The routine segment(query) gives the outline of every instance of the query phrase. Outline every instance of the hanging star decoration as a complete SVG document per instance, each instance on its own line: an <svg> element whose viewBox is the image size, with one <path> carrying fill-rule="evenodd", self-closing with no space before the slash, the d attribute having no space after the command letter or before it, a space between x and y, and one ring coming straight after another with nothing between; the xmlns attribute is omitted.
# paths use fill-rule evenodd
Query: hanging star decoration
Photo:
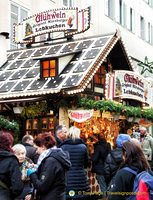
<svg viewBox="0 0 153 200"><path fill-rule="evenodd" d="M153 62L148 62L148 59L146 55L145 58L144 63L142 62L138 63L137 65L141 67L142 67L141 75L144 74L145 71L147 71L151 73L153 73Z"/></svg>

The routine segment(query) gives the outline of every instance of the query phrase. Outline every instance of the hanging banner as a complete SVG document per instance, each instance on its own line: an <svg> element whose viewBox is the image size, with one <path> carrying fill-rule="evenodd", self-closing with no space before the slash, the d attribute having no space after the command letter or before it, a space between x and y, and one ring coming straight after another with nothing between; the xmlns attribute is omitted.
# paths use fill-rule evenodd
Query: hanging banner
<svg viewBox="0 0 153 200"><path fill-rule="evenodd" d="M106 89L105 91L106 99L110 99L111 100L117 97L132 99L146 103L151 106L152 106L152 91L151 86L149 81L142 76L130 71L124 71L120 70L122 71L115 71L115 73L111 75L109 74L107 74L106 79Z"/></svg>
<svg viewBox="0 0 153 200"><path fill-rule="evenodd" d="M91 118L93 114L93 110L68 110L68 114L69 118L73 120L74 121L78 122L82 122L86 121L86 120Z"/></svg>
<svg viewBox="0 0 153 200"><path fill-rule="evenodd" d="M65 32L65 36L76 34L84 31L88 29L90 20L89 19L89 8L80 11L79 12L77 8L73 8L65 9L67 8L64 8L60 9L56 9L43 12L39 13L24 20L19 24L14 26L14 42L19 43L27 43L32 41L32 37L52 32L60 32L64 31Z"/></svg>

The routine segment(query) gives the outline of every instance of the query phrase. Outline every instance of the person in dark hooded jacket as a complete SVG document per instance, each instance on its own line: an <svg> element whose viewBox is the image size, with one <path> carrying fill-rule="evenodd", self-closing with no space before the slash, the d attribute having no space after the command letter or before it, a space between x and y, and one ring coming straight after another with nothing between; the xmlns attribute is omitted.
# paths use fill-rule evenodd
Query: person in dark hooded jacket
<svg viewBox="0 0 153 200"><path fill-rule="evenodd" d="M104 163L107 156L111 149L110 146L110 144L105 141L107 140L99 135L98 138L98 142L94 144L94 151L91 157L92 163L92 170L90 170L94 173L96 173L96 177L100 186L101 191L103 195L104 196L105 196L106 190L106 184L104 176Z"/></svg>
<svg viewBox="0 0 153 200"><path fill-rule="evenodd" d="M110 151L111 152L107 155L104 165L104 173L106 184L110 186L114 179L116 173L119 168L120 165L123 160L122 155L121 146L123 141L129 140L131 139L129 135L127 134L119 134L119 135L116 140L117 148L114 149Z"/></svg>
<svg viewBox="0 0 153 200"><path fill-rule="evenodd" d="M27 173L30 177L32 184L33 182L34 187L37 191L37 195L36 195L39 200L65 200L65 194L66 182L65 178L67 170L71 167L71 163L69 159L69 155L61 149L56 147L56 140L51 134L47 133L42 133L44 134L40 134L34 142L36 144L37 152L37 153L41 154L38 160L37 165L38 163L38 168L36 171L31 169L28 169Z"/></svg>
<svg viewBox="0 0 153 200"><path fill-rule="evenodd" d="M22 192L23 188L23 183L21 179L21 174L17 157L13 154L12 146L13 142L13 138L12 135L7 132L5 132L1 130L0 133L0 199L3 200L14 200L16 196L17 196Z"/></svg>
<svg viewBox="0 0 153 200"><path fill-rule="evenodd" d="M136 196L136 195L132 194L133 187L134 182L135 178L136 175L124 169L126 167L127 167L139 173L143 171L147 171L150 173L151 173L150 166L140 146L130 140L129 142L129 140L124 142L123 141L121 150L122 150L123 161L120 166L120 168L117 172L115 176L114 183L109 191L107 191L108 197L109 200L126 200L129 196L131 193L132 195L129 197L132 199L137 199ZM138 199L148 200L149 198L147 192L142 192L142 194L138 195Z"/></svg>

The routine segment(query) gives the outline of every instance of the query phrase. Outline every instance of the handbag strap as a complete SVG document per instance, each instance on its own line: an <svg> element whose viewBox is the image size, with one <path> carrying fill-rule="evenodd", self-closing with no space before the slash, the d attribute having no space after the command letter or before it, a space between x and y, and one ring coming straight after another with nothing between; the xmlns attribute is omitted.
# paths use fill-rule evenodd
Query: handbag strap
<svg viewBox="0 0 153 200"><path fill-rule="evenodd" d="M0 180L0 186L1 186L6 189L9 190L8 186L3 182Z"/></svg>
<svg viewBox="0 0 153 200"><path fill-rule="evenodd" d="M131 169L132 168L126 167L123 168L123 169L130 172L135 175L137 175L137 172L136 171Z"/></svg>

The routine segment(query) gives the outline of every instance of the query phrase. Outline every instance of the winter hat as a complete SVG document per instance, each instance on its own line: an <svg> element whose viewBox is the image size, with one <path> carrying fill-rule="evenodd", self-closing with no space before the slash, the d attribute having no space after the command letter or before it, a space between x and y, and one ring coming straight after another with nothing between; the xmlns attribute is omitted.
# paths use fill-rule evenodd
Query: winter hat
<svg viewBox="0 0 153 200"><path fill-rule="evenodd" d="M117 147L121 147L122 143L123 142L131 139L131 137L127 134L121 134L117 137L116 141L117 145Z"/></svg>

